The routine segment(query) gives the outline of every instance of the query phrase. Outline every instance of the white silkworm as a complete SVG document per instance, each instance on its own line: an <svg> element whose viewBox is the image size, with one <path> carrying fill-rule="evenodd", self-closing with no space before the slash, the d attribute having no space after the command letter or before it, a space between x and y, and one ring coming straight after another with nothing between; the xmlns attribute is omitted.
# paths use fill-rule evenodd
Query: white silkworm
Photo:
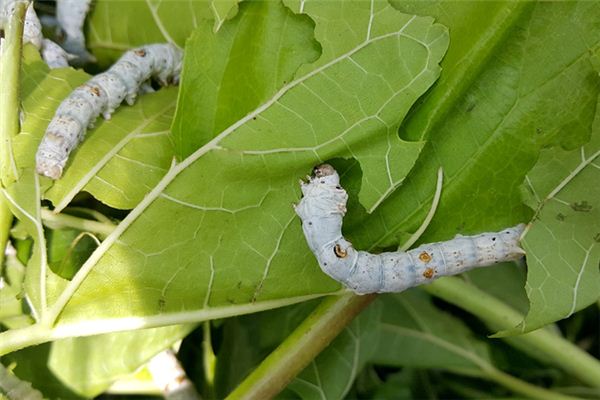
<svg viewBox="0 0 600 400"><path fill-rule="evenodd" d="M42 27L39 19L33 7L33 3L29 3L25 18L23 30L23 43L32 43L41 53L43 59L50 68L59 68L68 66L68 62L70 55L58 45L51 40L43 38L42 31ZM0 27L5 26L9 18L12 14L16 0L0 0Z"/></svg>
<svg viewBox="0 0 600 400"><path fill-rule="evenodd" d="M58 107L54 117L49 124L36 154L36 169L38 173L57 180L61 175L70 153L83 138L87 127L91 127L101 113L105 119L110 119L111 115L124 99L131 105L145 82L152 77L156 78L160 84L178 83L182 62L182 51L172 44L153 44L126 52L109 70L94 77L71 93Z"/></svg>
<svg viewBox="0 0 600 400"><path fill-rule="evenodd" d="M167 349L154 356L148 363L148 369L152 377L154 382L161 390L166 400L197 400L201 399L192 382L188 377L186 373L173 350Z"/></svg>
<svg viewBox="0 0 600 400"><path fill-rule="evenodd" d="M339 175L330 165L324 164L315 168L313 174L308 183L301 182L303 197L295 209L302 222L303 231L309 247L316 257L323 272L358 294L390 292L399 292L418 285L430 282L440 276L455 275L480 266L487 266L501 262L516 260L524 256L524 250L520 248L519 241L525 227L524 223L497 233L485 233L474 236L460 236L448 241L422 245L406 252L391 252L376 254L355 250L352 246L341 234L342 220L346 211L347 193L339 184Z"/></svg>
<svg viewBox="0 0 600 400"><path fill-rule="evenodd" d="M93 61L94 57L86 50L85 43L85 37L83 32L83 28L86 16L90 8L91 0L57 0L56 7L56 15L57 21L65 35L65 39L62 43L63 47L70 53L79 57L81 62Z"/></svg>
<svg viewBox="0 0 600 400"><path fill-rule="evenodd" d="M6 368L4 365L0 364L0 398L10 400L14 399L25 400L41 400L44 398L41 392L33 388L30 382L25 381L14 375L12 371Z"/></svg>
<svg viewBox="0 0 600 400"><path fill-rule="evenodd" d="M41 53L42 57L46 63L50 68L61 68L69 66L69 62L70 55L61 47L59 45L48 39L43 39L42 44Z"/></svg>

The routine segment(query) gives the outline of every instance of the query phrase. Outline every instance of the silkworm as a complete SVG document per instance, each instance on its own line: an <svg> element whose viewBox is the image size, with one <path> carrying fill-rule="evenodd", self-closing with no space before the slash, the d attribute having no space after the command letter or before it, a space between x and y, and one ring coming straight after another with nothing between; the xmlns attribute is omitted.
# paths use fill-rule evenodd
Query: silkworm
<svg viewBox="0 0 600 400"><path fill-rule="evenodd" d="M77 56L81 62L93 61L95 58L86 50L85 43L85 37L83 32L83 28L86 16L90 8L91 0L57 0L56 5L56 19L64 34L64 39L62 45L68 52Z"/></svg>
<svg viewBox="0 0 600 400"><path fill-rule="evenodd" d="M145 82L153 76L162 85L178 83L182 62L182 51L170 44L152 44L126 52L109 70L94 77L71 93L58 107L45 132L36 154L36 169L38 173L57 180L61 175L70 153L83 138L87 127L91 128L100 113L106 119L110 119L111 115L124 99L131 105Z"/></svg>
<svg viewBox="0 0 600 400"><path fill-rule="evenodd" d="M520 237L526 225L522 224L494 233L484 233L473 236L458 235L452 240L422 245L411 250L376 254L355 250L350 242L343 237L341 230L348 196L345 190L340 186L339 175L330 165L324 164L315 168L308 182L301 181L302 199L294 208L301 220L303 231L310 249L315 255L323 272L358 294L393 292L400 292L412 287L429 282L442 276L459 274L474 268L520 259L526 253L519 246Z"/></svg>
<svg viewBox="0 0 600 400"><path fill-rule="evenodd" d="M61 47L57 44L50 40L44 38L42 42L41 53L42 57L46 63L50 68L61 68L69 66L69 61L70 55Z"/></svg>
<svg viewBox="0 0 600 400"><path fill-rule="evenodd" d="M62 49L59 45L48 39L42 37L42 26L38 17L33 7L33 3L29 3L26 13L23 30L23 43L31 43L39 50L43 59L50 68L60 68L69 66L68 61L72 56ZM13 12L14 6L17 0L0 0L0 28L5 26Z"/></svg>

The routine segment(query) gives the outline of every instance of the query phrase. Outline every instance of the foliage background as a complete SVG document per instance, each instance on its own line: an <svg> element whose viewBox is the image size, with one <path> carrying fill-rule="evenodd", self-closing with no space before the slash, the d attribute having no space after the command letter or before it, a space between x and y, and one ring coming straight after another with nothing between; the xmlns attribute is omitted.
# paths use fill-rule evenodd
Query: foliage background
<svg viewBox="0 0 600 400"><path fill-rule="evenodd" d="M109 121L99 122L75 154L63 178L53 184L32 174L33 153L59 102L89 75L72 69L49 71L28 48L23 68L22 93L25 120L12 146L21 177L2 191L19 221L11 232L20 263L5 264L10 285L2 290L3 325L14 330L34 322L23 312L21 293L26 293L36 314L56 323L40 328L42 340L65 339L4 355L3 363L16 363L15 373L51 397L95 396L157 352L186 336L180 353L204 395L221 398L231 391L314 308L313 298L341 292L338 284L323 277L302 239L300 227L289 204L300 197L296 181L320 161L333 160L351 197L344 231L357 247L377 251L396 246L419 225L430 205L438 167L443 166L445 179L440 206L421 241L429 242L533 221L524 243L528 266L505 265L467 274L462 282L525 314L508 326L495 325L467 305L479 299L439 301L441 285L381 297L352 323L282 394L309 398L384 397L505 396L508 385L500 370L558 393L598 396L587 379L561 367L559 354L542 353L510 336L505 343L485 336L500 330L506 335L529 331L568 317L557 326L545 327L598 358L599 224L598 162L599 12L595 3L577 3L311 2L96 2L87 24L88 45L103 67L111 63L125 50L145 43L171 41L187 48L181 85L141 97L134 107L124 107ZM83 229L54 229L43 218L38 199L64 213L101 222L110 227L98 248L93 240L75 239ZM212 319L212 343L216 354L215 381L210 383L199 361L205 352L199 344L207 330L189 324ZM74 337L135 328L153 329L78 338ZM580 357L572 348L561 357ZM130 22L133 15L145 29Z"/></svg>

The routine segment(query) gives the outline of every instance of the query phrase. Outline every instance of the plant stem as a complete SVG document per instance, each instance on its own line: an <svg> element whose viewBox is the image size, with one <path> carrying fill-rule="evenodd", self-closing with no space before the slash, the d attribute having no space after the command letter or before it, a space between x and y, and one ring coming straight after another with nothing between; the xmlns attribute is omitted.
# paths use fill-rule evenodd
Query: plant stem
<svg viewBox="0 0 600 400"><path fill-rule="evenodd" d="M589 385L593 387L600 387L600 362L596 359L578 347L548 329L540 329L523 335L501 338L510 344L547 363L551 363ZM493 331L515 328L523 319L523 315L501 301L478 288L457 277L445 277L423 287L429 293L461 308L473 314L483 321Z"/></svg>
<svg viewBox="0 0 600 400"><path fill-rule="evenodd" d="M2 42L2 47L0 53L0 179L4 187L16 179L17 174L12 151L12 138L19 133L19 90L23 27L25 14L27 7L27 2L17 2L5 33L6 37ZM4 198L0 198L0 270L4 260L4 254L9 236L9 231L13 220L13 216Z"/></svg>
<svg viewBox="0 0 600 400"><path fill-rule="evenodd" d="M5 32L5 38L2 43L2 50L0 56L0 146L1 150L0 159L0 176L4 187L17 179L17 172L12 149L12 140L19 132L19 88L23 30L25 13L28 5L26 1L16 1L14 5L14 12L9 18L8 26Z"/></svg>
<svg viewBox="0 0 600 400"><path fill-rule="evenodd" d="M47 209L41 209L41 217L44 224L53 229L68 228L74 228L83 231L95 233L102 237L106 237L115 229L115 225L109 222L105 222L95 221L66 214L58 213L60 214L55 214Z"/></svg>
<svg viewBox="0 0 600 400"><path fill-rule="evenodd" d="M0 332L0 356L19 350L26 347L40 344L52 340L52 333L50 328L40 323L38 323L21 328L8 330Z"/></svg>
<svg viewBox="0 0 600 400"><path fill-rule="evenodd" d="M484 371L484 376L493 381L500 384L516 393L524 395L531 399L548 400L557 399L555 400L577 399L577 398L562 394L543 388L536 386L505 373L495 368Z"/></svg>
<svg viewBox="0 0 600 400"><path fill-rule="evenodd" d="M332 341L357 314L365 308L375 299L376 295L357 296L352 294L345 294L340 296L331 296L324 300L256 369L226 398L231 399L268 399L273 397L281 391L312 360Z"/></svg>
<svg viewBox="0 0 600 400"><path fill-rule="evenodd" d="M0 271L2 271L2 266L3 266L6 247L8 241L13 218L12 212L10 210L6 201L2 195L0 195Z"/></svg>
<svg viewBox="0 0 600 400"><path fill-rule="evenodd" d="M215 373L216 357L214 353L212 345L211 332L211 321L206 321L201 324L203 324L203 329L202 350L203 356L204 376L207 388L207 392L210 394L209 398L215 398L214 382L215 378Z"/></svg>

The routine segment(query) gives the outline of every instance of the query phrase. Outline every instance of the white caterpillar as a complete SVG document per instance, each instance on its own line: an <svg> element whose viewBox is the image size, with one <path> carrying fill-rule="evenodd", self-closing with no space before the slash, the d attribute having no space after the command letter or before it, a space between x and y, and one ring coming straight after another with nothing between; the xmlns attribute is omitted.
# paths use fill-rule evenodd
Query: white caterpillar
<svg viewBox="0 0 600 400"><path fill-rule="evenodd" d="M67 67L70 55L58 45L51 40L43 38L42 31L42 26L31 1L28 6L25 17L23 32L23 43L31 43L40 51L43 59L50 68L58 68ZM12 15L15 5L18 0L0 0L0 28L6 27L9 19Z"/></svg>
<svg viewBox="0 0 600 400"><path fill-rule="evenodd" d="M81 63L90 61L94 61L94 57L86 50L85 43L85 37L83 32L83 28L86 16L90 8L91 0L57 0L56 5L56 15L57 21L64 33L65 38L61 45L70 53L76 55Z"/></svg>
<svg viewBox="0 0 600 400"><path fill-rule="evenodd" d="M458 274L480 266L486 266L501 262L516 260L522 257L525 252L519 246L519 239L525 227L523 224L495 233L485 233L474 236L457 236L454 240L423 245L405 252L392 252L376 254L355 250L352 246L341 234L342 220L346 211L347 193L339 184L339 175L330 165L324 164L315 168L308 183L301 182L303 197L295 209L302 221L303 230L310 249L315 255L322 270L331 277L358 294L390 292L399 292L415 286L429 282L441 276Z"/></svg>
<svg viewBox="0 0 600 400"><path fill-rule="evenodd" d="M64 49L57 44L50 40L44 38L42 41L41 54L43 59L50 68L63 68L69 66L69 60L71 57Z"/></svg>
<svg viewBox="0 0 600 400"><path fill-rule="evenodd" d="M182 51L172 44L153 44L126 52L109 70L94 77L71 93L59 106L54 117L49 124L36 154L36 169L38 173L57 180L61 175L70 153L83 138L87 127L92 127L97 117L102 114L105 119L110 119L111 115L124 99L131 105L145 82L152 77L156 78L161 85L178 82L182 64Z"/></svg>

